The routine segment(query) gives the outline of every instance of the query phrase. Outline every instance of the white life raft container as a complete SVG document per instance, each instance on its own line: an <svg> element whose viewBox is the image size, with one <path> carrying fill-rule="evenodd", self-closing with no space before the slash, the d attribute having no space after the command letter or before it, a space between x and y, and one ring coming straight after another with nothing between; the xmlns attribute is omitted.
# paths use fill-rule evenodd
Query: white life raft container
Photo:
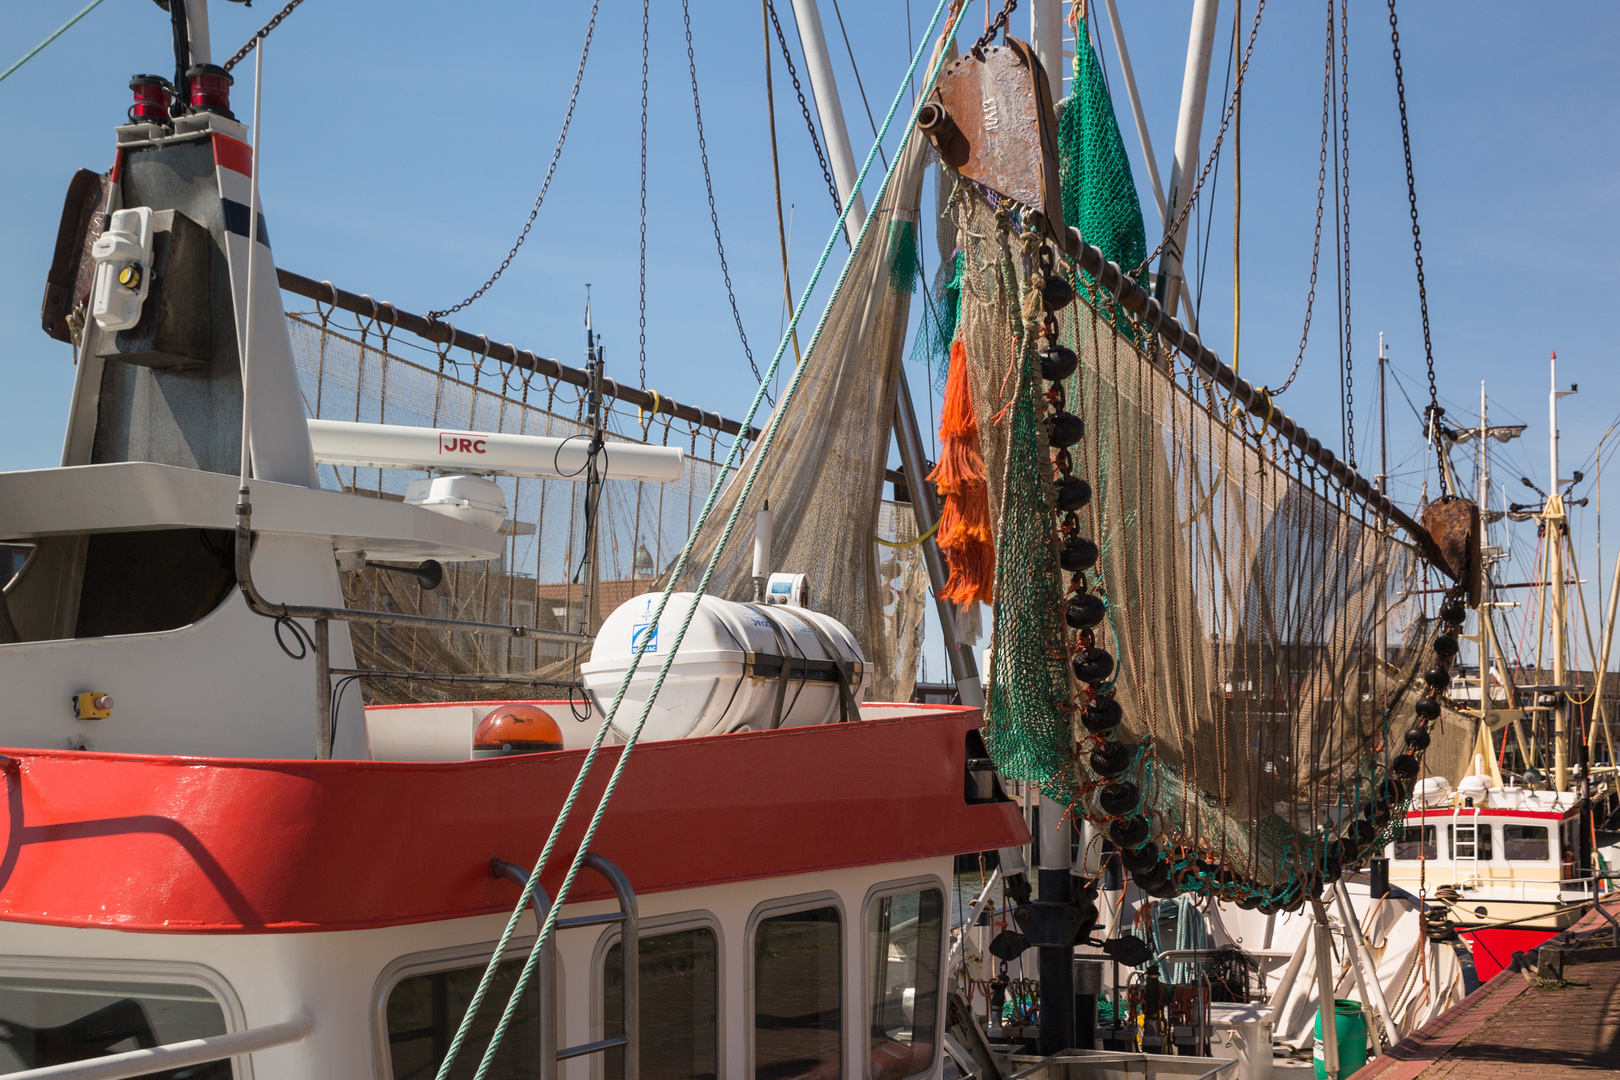
<svg viewBox="0 0 1620 1080"><path fill-rule="evenodd" d="M851 632L834 618L796 606L744 604L704 595L641 733L644 740L664 740L858 719L858 707L870 683L871 673ZM642 639L649 643L611 726L624 738L632 732L695 596L691 593L673 593L657 625L651 622L661 596L655 592L636 597L617 608L604 622L593 644L590 660L580 667L586 690L605 714Z"/></svg>

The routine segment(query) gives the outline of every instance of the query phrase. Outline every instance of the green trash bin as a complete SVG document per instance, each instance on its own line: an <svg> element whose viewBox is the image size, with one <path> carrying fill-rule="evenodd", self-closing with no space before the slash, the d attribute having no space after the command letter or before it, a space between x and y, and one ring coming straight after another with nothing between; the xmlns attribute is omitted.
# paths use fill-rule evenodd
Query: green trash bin
<svg viewBox="0 0 1620 1080"><path fill-rule="evenodd" d="M1339 1063L1338 1080L1345 1080L1367 1063L1367 1027L1360 1002L1352 999L1335 999L1335 1022ZM1317 1010L1313 1031L1316 1041L1312 1059L1317 1080L1327 1080L1328 1076L1324 1056L1325 1052L1322 1041L1321 1012Z"/></svg>

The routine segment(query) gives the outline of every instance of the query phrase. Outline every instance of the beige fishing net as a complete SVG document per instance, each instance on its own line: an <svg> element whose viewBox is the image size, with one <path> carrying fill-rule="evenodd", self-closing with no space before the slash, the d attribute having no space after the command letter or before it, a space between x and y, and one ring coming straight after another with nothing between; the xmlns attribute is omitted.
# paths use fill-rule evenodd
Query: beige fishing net
<svg viewBox="0 0 1620 1080"><path fill-rule="evenodd" d="M1064 386L1067 408L1086 424L1072 468L1094 491L1080 515L1081 531L1102 548L1089 588L1108 605L1096 642L1118 660L1111 686L1125 713L1120 737L1141 747L1130 773L1159 842L1179 867L1215 860L1255 885L1257 897L1319 867L1326 843L1369 802L1378 766L1401 752L1403 735L1412 724L1412 686L1436 630L1422 615L1420 564L1389 523L1233 403L1226 393L1138 329L1143 349L1115 326L1129 318L1071 274L1082 295L1059 316L1060 340L1080 355L1079 369ZM1064 624L1067 576L1057 570L1058 516L1051 510L1053 467L1042 424L1050 405L1034 357L1038 310L1029 293L1034 246L983 190L962 181L951 204L964 261L958 336L965 346L997 540L994 653L987 719L990 748L1003 772L1041 785L1101 821L1088 755L1098 743L1075 720L1084 695L1066 665L1073 634ZM1466 720L1437 728L1437 736L1472 735Z"/></svg>

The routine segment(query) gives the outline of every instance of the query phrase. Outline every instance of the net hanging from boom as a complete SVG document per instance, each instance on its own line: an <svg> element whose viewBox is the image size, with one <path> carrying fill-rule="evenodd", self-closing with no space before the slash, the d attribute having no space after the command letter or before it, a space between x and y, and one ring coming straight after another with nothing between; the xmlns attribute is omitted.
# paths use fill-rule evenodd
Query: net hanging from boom
<svg viewBox="0 0 1620 1080"><path fill-rule="evenodd" d="M1178 356L1160 351L1156 338L1071 267L1063 271L1081 295L1057 316L1057 341L1080 357L1057 399L1039 373L1040 239L1023 229L1016 208L971 182L959 181L951 205L963 261L958 339L965 354L995 529L995 619L985 735L998 767L1099 822L1116 826L1142 814L1166 860L1171 885L1259 903L1289 903L1371 844L1397 812L1410 787L1386 783L1412 721L1435 628L1415 594L1421 567L1414 551L1369 507ZM1117 669L1092 685L1124 707L1116 738L1132 757L1124 772L1100 777L1090 754L1108 745L1077 720L1093 693L1074 675L1065 612L1075 585L1062 570L1049 416L1060 402L1084 423L1084 437L1071 449L1074 475L1089 480L1093 494L1079 513L1080 531L1101 549L1084 586L1105 605L1094 643L1117 660Z"/></svg>

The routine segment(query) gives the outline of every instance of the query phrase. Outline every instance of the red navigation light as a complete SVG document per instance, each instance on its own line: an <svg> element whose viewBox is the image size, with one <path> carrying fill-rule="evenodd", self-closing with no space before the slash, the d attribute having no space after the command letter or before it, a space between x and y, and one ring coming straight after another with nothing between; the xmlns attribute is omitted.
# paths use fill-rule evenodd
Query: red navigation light
<svg viewBox="0 0 1620 1080"><path fill-rule="evenodd" d="M529 704L509 704L490 712L478 727L474 738L473 758L481 758L561 750L563 746L561 731L555 720L543 710Z"/></svg>
<svg viewBox="0 0 1620 1080"><path fill-rule="evenodd" d="M190 88L190 106L193 111L204 111L216 113L231 119L236 119L230 109L230 88L234 83L233 77L222 67L211 64L200 64L187 69L187 77Z"/></svg>
<svg viewBox="0 0 1620 1080"><path fill-rule="evenodd" d="M170 110L173 93L172 88L168 81L156 75L144 74L132 77L128 86L133 93L134 101L128 112L129 123L152 123L165 124L170 121Z"/></svg>

